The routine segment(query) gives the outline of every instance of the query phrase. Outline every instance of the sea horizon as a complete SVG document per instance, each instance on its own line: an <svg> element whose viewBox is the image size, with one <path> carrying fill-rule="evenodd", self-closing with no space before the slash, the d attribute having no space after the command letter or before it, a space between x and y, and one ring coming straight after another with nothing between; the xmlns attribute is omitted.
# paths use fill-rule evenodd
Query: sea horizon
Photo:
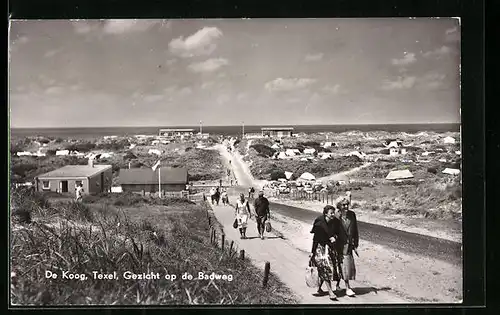
<svg viewBox="0 0 500 315"><path fill-rule="evenodd" d="M361 132L377 132L375 131L416 133L421 132L435 132L439 133L460 131L460 123L411 123L409 124L343 124L321 125L289 125L285 124L277 125L244 125L244 130L246 134L261 133L261 128L272 127L293 127L295 133L311 133L330 132L337 133L358 131ZM154 135L158 134L159 129L194 129L194 132L199 132L200 126L192 126L181 125L179 126L147 126L139 127L131 126L97 127L50 127L10 128L11 136L25 137L34 136L60 137L91 138L107 136ZM207 126L202 125L202 129L203 133L215 134L228 136L235 135L241 135L243 131L243 125L219 125Z"/></svg>

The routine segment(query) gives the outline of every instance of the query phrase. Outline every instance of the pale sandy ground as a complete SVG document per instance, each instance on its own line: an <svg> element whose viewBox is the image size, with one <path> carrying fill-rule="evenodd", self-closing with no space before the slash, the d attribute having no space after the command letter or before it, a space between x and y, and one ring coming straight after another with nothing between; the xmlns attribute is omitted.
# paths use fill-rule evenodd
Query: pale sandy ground
<svg viewBox="0 0 500 315"><path fill-rule="evenodd" d="M378 212L363 209L359 208L353 209L356 213L358 220L361 221L401 230L408 232L426 235L433 237L440 238L457 242L462 242L462 235L461 230L453 230L444 226L441 222L417 217L410 217L403 215L392 214L388 215ZM288 200L269 197L270 201L277 203L298 207L320 212L326 204L320 201L300 200ZM356 202L362 206L362 202L355 199L355 192L353 192L352 198L352 202Z"/></svg>
<svg viewBox="0 0 500 315"><path fill-rule="evenodd" d="M458 267L448 263L420 256L401 253L379 245L362 240L358 250L360 257L355 257L357 268L357 281L352 282L355 289L359 282L370 285L380 290L389 288L404 298L414 302L455 303L461 302L462 296L462 269ZM305 252L310 252L312 243L311 225L277 214L272 214L272 222L273 228L281 233L287 241L295 247Z"/></svg>

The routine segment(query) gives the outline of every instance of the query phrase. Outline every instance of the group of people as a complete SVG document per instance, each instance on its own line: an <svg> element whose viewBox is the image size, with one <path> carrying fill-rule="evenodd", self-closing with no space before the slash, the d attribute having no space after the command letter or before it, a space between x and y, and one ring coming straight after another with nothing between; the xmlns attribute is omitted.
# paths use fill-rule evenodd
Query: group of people
<svg viewBox="0 0 500 315"><path fill-rule="evenodd" d="M258 198L256 198L254 202L254 206L255 216L257 224L257 230L260 238L264 240L265 226L266 223L270 218L269 202L268 199L264 197L264 192L260 190ZM236 203L235 210L235 215L239 230L241 239L247 239L246 232L248 223L248 219L252 217L252 214L248 200L245 199L245 194L241 193L239 199Z"/></svg>
<svg viewBox="0 0 500 315"><path fill-rule="evenodd" d="M221 198L224 205L230 204L229 203L227 191L226 189L222 189L218 187L212 187L210 191L210 194L212 205L216 205L215 204L219 205Z"/></svg>
<svg viewBox="0 0 500 315"><path fill-rule="evenodd" d="M355 295L348 281L355 280L356 270L353 253L357 254L357 250L359 242L359 235L356 216L354 212L349 209L350 201L350 192L345 197L341 197L336 200L335 205L328 205L324 207L322 215L315 219L311 232L314 234L313 239L312 253L310 258L313 265L317 267L319 279L320 280L317 294L321 295L325 292L321 289L324 282L327 286L330 299L335 300L338 299L334 292L340 291L340 281L344 280L346 287L346 295L351 297Z"/></svg>

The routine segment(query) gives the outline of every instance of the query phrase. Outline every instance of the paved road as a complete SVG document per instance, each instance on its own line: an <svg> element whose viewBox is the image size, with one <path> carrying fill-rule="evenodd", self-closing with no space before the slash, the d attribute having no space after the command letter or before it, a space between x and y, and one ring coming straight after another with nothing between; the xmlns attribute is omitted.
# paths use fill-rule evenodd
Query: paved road
<svg viewBox="0 0 500 315"><path fill-rule="evenodd" d="M386 246L393 249L412 254L425 254L425 256L430 257L451 263L457 265L462 265L462 257L461 244L456 242L432 237L420 234L412 233L383 226L359 221L360 238L377 244ZM246 194L250 185L254 182L247 166L241 161L241 157L236 156L229 153L221 147L219 147L221 155L226 159L232 159L232 166L234 173L239 180L240 187L234 189L234 191L242 192ZM319 214L314 211L276 203L272 203L272 210L278 213L303 222L312 223Z"/></svg>
<svg viewBox="0 0 500 315"><path fill-rule="evenodd" d="M234 218L234 210L231 206L213 205L214 213L218 221L223 225L226 239L234 241L238 249L244 249L247 257L252 260L253 264L263 269L266 262L270 262L271 268L271 272L279 277L282 282L296 294L301 304L385 304L389 303L393 304L406 303L410 302L403 299L387 288L374 288L361 281L355 281L353 289L357 292L356 298L345 297L345 289L338 293L338 301L330 301L328 295L320 297L313 296L315 289L308 288L305 283L305 268L309 259L307 254L297 249L287 241L272 233L267 233L265 241L258 238L255 221L249 220L247 235L248 239L240 240L238 230L233 228L232 225ZM230 189L229 195L234 201L238 193L237 189Z"/></svg>
<svg viewBox="0 0 500 315"><path fill-rule="evenodd" d="M442 260L457 265L462 265L462 259L461 244L453 241L431 237L425 235L407 232L379 225L359 221L358 225L360 233L360 238L381 245L403 252L413 254L423 254L434 259ZM312 223L319 213L315 211L276 203L271 203L271 211L307 223Z"/></svg>

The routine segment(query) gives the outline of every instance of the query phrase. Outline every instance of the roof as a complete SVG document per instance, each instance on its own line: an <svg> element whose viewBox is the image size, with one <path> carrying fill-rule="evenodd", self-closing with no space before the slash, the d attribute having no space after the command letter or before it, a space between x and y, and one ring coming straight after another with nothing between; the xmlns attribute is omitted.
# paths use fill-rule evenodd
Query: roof
<svg viewBox="0 0 500 315"><path fill-rule="evenodd" d="M152 184L158 184L158 170L154 171L150 168L133 168L131 169L120 169L119 178L119 184L141 184L145 185ZM188 181L188 174L187 169L183 168L177 168L161 167L161 184L186 184Z"/></svg>
<svg viewBox="0 0 500 315"><path fill-rule="evenodd" d="M88 165L68 165L63 167L47 173L38 176L38 178L45 178L76 177L90 177L113 167L110 165L94 165L93 167Z"/></svg>
<svg viewBox="0 0 500 315"><path fill-rule="evenodd" d="M295 129L292 127L262 127L261 130L264 131L291 131Z"/></svg>
<svg viewBox="0 0 500 315"><path fill-rule="evenodd" d="M193 129L161 129L158 131L163 132L192 132L195 130Z"/></svg>
<svg viewBox="0 0 500 315"><path fill-rule="evenodd" d="M414 177L412 173L408 170L395 170L397 171L392 171L387 175L386 179L392 180L393 179L401 179L412 178Z"/></svg>

